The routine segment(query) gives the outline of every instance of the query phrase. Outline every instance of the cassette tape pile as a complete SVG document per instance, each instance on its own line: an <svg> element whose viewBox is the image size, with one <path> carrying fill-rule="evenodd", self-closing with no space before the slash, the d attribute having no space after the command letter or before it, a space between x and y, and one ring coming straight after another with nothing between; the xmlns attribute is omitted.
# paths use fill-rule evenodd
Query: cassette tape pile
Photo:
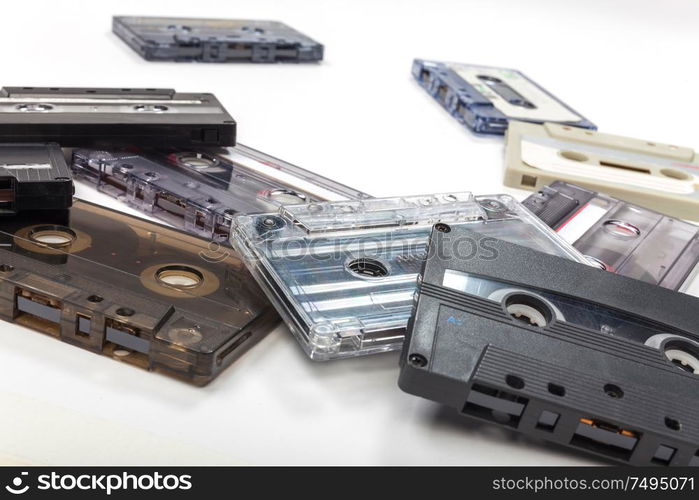
<svg viewBox="0 0 699 500"><path fill-rule="evenodd" d="M524 200L523 204L580 251L606 270L695 295L699 292L697 280L699 257L699 226L640 207L613 198L572 184L557 181Z"/></svg>
<svg viewBox="0 0 699 500"><path fill-rule="evenodd" d="M587 260L512 198L505 195L475 197L468 192L433 195L286 206L276 212L236 217L233 242L248 264L251 271L277 308L309 357L318 360L357 356L399 349L411 314L417 277L427 254L427 241L432 224L462 222L484 234L492 235L582 262Z"/></svg>
<svg viewBox="0 0 699 500"><path fill-rule="evenodd" d="M305 35L282 23L273 21L175 18L155 17L113 17L113 32L145 59L151 61L239 62L269 63L274 62L310 62L323 60L323 46Z"/></svg>
<svg viewBox="0 0 699 500"><path fill-rule="evenodd" d="M472 232L469 225L457 224L433 230L414 315L401 358L400 387L405 391L451 406L465 415L496 423L535 437L591 452L610 459L637 465L699 465L699 403L696 397L699 381L699 299L673 291ZM464 258L452 242L465 238L495 250L493 259Z"/></svg>
<svg viewBox="0 0 699 500"><path fill-rule="evenodd" d="M277 323L277 315L251 279L240 259L228 248L212 253L207 242L182 232L77 200L69 210L32 212L0 220L0 316L82 348L138 366L172 375L198 385L206 384Z"/></svg>
<svg viewBox="0 0 699 500"><path fill-rule="evenodd" d="M76 150L73 154L73 171L77 179L88 181L99 190L117 198L146 213L192 233L216 241L227 242L234 215L276 210L282 204L310 203L325 200L362 199L368 195L273 157L239 144L236 148L199 150L165 150L140 152L91 150Z"/></svg>
<svg viewBox="0 0 699 500"><path fill-rule="evenodd" d="M595 130L596 126L518 71L510 69L472 65L459 63L447 63L417 59L413 62L412 73L418 83L427 90L430 95L461 123L476 133L502 135L507 131L509 120L518 120L537 123L554 122Z"/></svg>

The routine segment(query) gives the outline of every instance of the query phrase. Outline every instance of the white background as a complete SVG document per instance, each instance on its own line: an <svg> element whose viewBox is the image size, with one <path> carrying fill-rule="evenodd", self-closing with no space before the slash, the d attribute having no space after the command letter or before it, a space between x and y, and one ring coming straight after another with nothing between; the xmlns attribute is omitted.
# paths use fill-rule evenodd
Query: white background
<svg viewBox="0 0 699 500"><path fill-rule="evenodd" d="M1 84L9 86L52 86L173 87L181 91L213 91L238 121L240 142L378 196L469 190L479 193L511 192L521 199L527 194L501 187L503 140L476 138L454 121L409 76L414 57L513 67L523 71L607 132L696 147L698 2L692 0L480 1L183 1L42 1L4 2L0 18ZM474 424L397 389L397 354L319 364L308 361L285 327L280 327L206 388L199 389L107 359L4 322L0 329L0 462L43 464L290 464L578 464L598 462L585 456L521 439L494 427ZM326 45L326 60L320 65L183 64L146 62L111 33L111 15L161 15L282 20ZM117 202L79 186L78 195L122 208Z"/></svg>

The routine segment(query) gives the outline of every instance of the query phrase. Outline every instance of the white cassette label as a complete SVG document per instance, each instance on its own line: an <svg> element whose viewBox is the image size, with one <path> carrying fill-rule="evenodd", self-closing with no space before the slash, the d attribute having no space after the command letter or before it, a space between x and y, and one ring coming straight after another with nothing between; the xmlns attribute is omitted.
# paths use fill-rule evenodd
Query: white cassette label
<svg viewBox="0 0 699 500"><path fill-rule="evenodd" d="M570 243L574 243L579 239L598 221L607 213L607 209L600 206L590 204L586 204L569 218L564 224L557 229L557 233L565 240Z"/></svg>
<svg viewBox="0 0 699 500"><path fill-rule="evenodd" d="M489 99L498 110L508 117L541 121L576 122L583 120L581 116L573 112L518 72L503 69L484 67L477 67L454 64L448 66L485 97ZM496 92L486 83L490 79L496 79L506 84L513 90L535 106L531 108L511 103Z"/></svg>

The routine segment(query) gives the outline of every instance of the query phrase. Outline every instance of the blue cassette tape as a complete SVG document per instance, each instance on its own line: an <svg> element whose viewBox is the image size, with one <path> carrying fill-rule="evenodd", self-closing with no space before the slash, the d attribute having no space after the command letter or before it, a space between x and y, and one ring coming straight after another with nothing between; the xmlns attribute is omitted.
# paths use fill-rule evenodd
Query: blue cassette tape
<svg viewBox="0 0 699 500"><path fill-rule="evenodd" d="M417 81L451 114L475 133L498 135L504 135L510 119L535 123L552 122L590 129L597 129L595 125L517 70L456 63L447 63L417 59L413 63L412 72Z"/></svg>

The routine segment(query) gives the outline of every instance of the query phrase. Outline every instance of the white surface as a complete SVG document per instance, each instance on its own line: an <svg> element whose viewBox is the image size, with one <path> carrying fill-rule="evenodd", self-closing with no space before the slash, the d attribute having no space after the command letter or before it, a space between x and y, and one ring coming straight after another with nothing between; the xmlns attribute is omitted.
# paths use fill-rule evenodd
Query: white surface
<svg viewBox="0 0 699 500"><path fill-rule="evenodd" d="M451 119L409 76L414 56L518 68L608 132L696 147L696 93L699 2L693 1L589 0L581 2L547 1L243 1L39 1L6 3L0 21L0 38L3 48L1 85L174 87L181 91L213 91L238 121L241 142L373 194L382 196L460 190L501 193L502 139L477 139ZM432 403L404 394L397 387L397 354L320 364L308 361L285 328L280 327L209 386L199 389L101 357L14 325L2 323L0 335L0 460L44 464L258 463L357 464L561 464L596 463L587 457L516 439L491 426L481 427L449 416ZM319 65L200 65L146 62L110 32L112 14L201 16L282 20L326 44L326 61ZM99 200L88 188L79 188L82 197ZM521 199L527 193L510 191Z"/></svg>

